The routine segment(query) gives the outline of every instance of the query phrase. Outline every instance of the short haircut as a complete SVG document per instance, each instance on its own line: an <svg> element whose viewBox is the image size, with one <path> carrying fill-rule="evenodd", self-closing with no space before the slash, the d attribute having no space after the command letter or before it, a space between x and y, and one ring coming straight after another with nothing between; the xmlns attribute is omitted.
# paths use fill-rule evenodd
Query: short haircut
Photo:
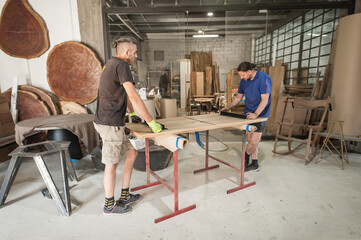
<svg viewBox="0 0 361 240"><path fill-rule="evenodd" d="M237 69L238 73L240 71L245 72L249 70L253 70L256 66L256 64L253 64L249 62L243 62L239 64Z"/></svg>
<svg viewBox="0 0 361 240"><path fill-rule="evenodd" d="M115 48L117 48L118 44L124 43L128 43L137 44L137 41L133 36L127 35L123 36L122 36L118 38L112 43L112 47Z"/></svg>

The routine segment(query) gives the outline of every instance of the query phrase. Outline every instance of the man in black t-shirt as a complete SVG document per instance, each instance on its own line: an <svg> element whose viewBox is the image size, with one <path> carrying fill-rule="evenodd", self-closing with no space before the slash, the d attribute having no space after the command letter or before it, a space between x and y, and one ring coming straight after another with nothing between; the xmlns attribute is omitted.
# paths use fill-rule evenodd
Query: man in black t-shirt
<svg viewBox="0 0 361 240"><path fill-rule="evenodd" d="M116 48L116 57L112 57L104 67L100 77L97 107L94 123L95 128L101 136L103 142L102 153L102 161L105 165L104 178L105 203L103 213L109 215L127 213L131 211L130 204L141 200L141 194L130 194L129 187L134 162L137 156L137 152L129 141L124 132L125 125L124 120L127 109L131 116L135 116L133 105L155 134L163 130L160 124L156 123L147 110L143 102L135 90L133 77L132 77L129 65L135 62L137 55L137 51L136 40L132 37L126 36L118 39L113 43L113 47ZM125 154L125 161L122 172L122 188L121 197L116 202L114 199L114 194L116 175L116 169L121 158Z"/></svg>

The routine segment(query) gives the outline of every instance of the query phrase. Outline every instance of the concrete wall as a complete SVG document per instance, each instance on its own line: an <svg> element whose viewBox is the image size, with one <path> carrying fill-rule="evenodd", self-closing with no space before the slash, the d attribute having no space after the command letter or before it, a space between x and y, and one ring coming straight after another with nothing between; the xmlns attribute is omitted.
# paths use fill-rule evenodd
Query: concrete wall
<svg viewBox="0 0 361 240"><path fill-rule="evenodd" d="M187 40L187 46L184 40L148 40L144 43L145 59L149 70L170 69L170 61L176 59L185 58L185 54L189 53L192 51L202 51L206 52L211 51L213 52L213 61L216 62L219 67L221 88L224 91L226 87L226 75L232 68L236 68L241 61L251 61L251 38L229 37L218 37L220 38L206 39L193 39ZM164 50L164 61L154 61L154 50Z"/></svg>
<svg viewBox="0 0 361 240"><path fill-rule="evenodd" d="M46 63L48 55L55 45L69 40L80 41L80 36L77 6L77 2L73 0L54 0L48 1L28 0L28 2L34 10L44 21L47 27L50 43L50 47L44 54L37 58L29 59L18 58L12 57L0 50L0 78L1 92L3 92L12 86L12 79L17 76L19 79L18 84L28 84L48 90L50 90L47 80L46 73ZM0 1L0 10L2 10L5 3L5 1Z"/></svg>
<svg viewBox="0 0 361 240"><path fill-rule="evenodd" d="M79 25L82 43L86 44L89 47L94 51L102 62L104 65L105 58L104 49L103 26L102 21L102 17L101 0L77 0L78 6Z"/></svg>

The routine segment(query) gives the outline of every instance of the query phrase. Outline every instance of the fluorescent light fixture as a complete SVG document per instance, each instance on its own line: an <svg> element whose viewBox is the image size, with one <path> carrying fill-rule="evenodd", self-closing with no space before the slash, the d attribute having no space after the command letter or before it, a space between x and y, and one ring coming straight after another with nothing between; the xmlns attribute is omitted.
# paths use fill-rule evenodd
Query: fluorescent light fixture
<svg viewBox="0 0 361 240"><path fill-rule="evenodd" d="M202 30L198 30L198 33L203 33L203 31Z"/></svg>
<svg viewBox="0 0 361 240"><path fill-rule="evenodd" d="M213 16L213 12L208 12L207 15L208 16L210 17Z"/></svg>
<svg viewBox="0 0 361 240"><path fill-rule="evenodd" d="M218 34L210 35L212 34L206 35L202 34L204 35L193 35L193 38L215 38L220 36Z"/></svg>

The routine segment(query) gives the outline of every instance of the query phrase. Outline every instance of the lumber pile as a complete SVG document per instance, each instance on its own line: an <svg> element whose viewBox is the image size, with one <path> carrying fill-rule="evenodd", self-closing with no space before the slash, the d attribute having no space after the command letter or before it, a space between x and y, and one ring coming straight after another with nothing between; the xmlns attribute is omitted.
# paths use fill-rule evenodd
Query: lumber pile
<svg viewBox="0 0 361 240"><path fill-rule="evenodd" d="M191 96L198 95L211 95L220 91L219 76L219 68L213 60L212 51L206 52L202 52L192 51L190 55L191 61L191 79L190 90Z"/></svg>

